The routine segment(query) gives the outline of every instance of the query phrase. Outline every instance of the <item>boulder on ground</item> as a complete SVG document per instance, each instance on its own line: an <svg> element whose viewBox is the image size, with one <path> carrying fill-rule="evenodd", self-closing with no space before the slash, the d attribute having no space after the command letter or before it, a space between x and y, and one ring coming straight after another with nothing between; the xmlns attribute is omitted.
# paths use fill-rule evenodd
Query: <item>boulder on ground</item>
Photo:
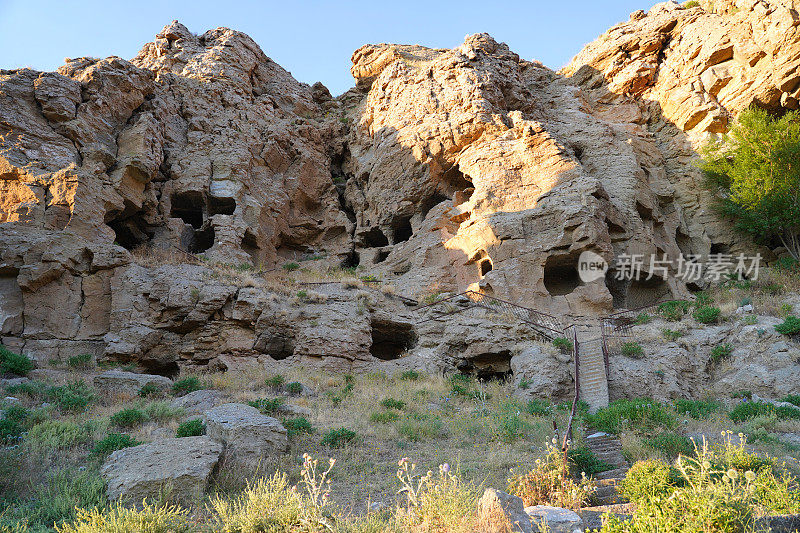
<svg viewBox="0 0 800 533"><path fill-rule="evenodd" d="M251 468L257 467L264 458L279 453L284 453L288 447L287 431L277 419L261 414L256 408L242 404L228 403L213 408L205 412L204 421L207 427L207 436L221 442L225 445L224 462Z"/></svg>
<svg viewBox="0 0 800 533"><path fill-rule="evenodd" d="M111 454L102 467L101 474L107 483L106 495L111 500L122 499L138 505L146 498L154 498L167 493L172 500L182 502L196 501L207 487L208 479L219 460L223 450L223 445L205 436L170 438L116 451Z"/></svg>
<svg viewBox="0 0 800 533"><path fill-rule="evenodd" d="M524 510L531 520L534 525L534 531L538 531L542 529L543 524L546 524L548 533L582 533L584 529L583 521L579 515L572 510L549 506L539 505L527 507Z"/></svg>
<svg viewBox="0 0 800 533"><path fill-rule="evenodd" d="M191 392L183 396L174 399L171 403L171 407L182 409L186 415L200 415L213 408L223 400L225 394L220 391L209 389L204 389Z"/></svg>
<svg viewBox="0 0 800 533"><path fill-rule="evenodd" d="M478 515L483 526L490 529L496 528L502 532L507 526L511 531L521 533L532 533L536 530L532 528L530 516L525 512L523 500L519 497L488 487L478 502Z"/></svg>
<svg viewBox="0 0 800 533"><path fill-rule="evenodd" d="M96 388L103 393L113 393L133 396L137 395L143 386L150 385L156 387L158 390L164 392L170 389L173 383L170 379L160 375L142 374L115 369L104 372L96 376L93 381Z"/></svg>

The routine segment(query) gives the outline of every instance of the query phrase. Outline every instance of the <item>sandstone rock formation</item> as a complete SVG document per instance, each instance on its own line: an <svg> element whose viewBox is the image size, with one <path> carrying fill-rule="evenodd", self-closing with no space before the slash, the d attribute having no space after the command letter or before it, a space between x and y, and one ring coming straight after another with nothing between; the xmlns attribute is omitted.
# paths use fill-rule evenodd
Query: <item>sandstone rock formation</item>
<svg viewBox="0 0 800 533"><path fill-rule="evenodd" d="M228 466L237 466L252 469L258 468L261 462L271 456L285 452L288 448L287 430L274 418L263 415L254 407L233 403L228 403L212 408L204 413L204 423L206 424L208 437L224 444L223 459Z"/></svg>
<svg viewBox="0 0 800 533"><path fill-rule="evenodd" d="M294 286L287 276L249 272L313 258L317 269L360 266L360 273L392 283L399 294L423 300L439 293L473 289L546 311L568 323L573 315L597 315L621 306L634 307L668 295L687 296L687 287L672 271L645 281L615 281L613 259L622 253L679 255L739 250L748 246L709 210L692 161L703 138L724 130L734 114L753 102L779 110L797 107L797 14L782 0L719 0L714 7L683 9L669 2L638 13L587 47L560 73L521 58L486 34L472 35L452 50L385 44L363 46L352 55L356 87L334 99L323 85L298 83L243 33L221 28L196 36L176 21L167 26L132 59L71 59L56 72L0 71L0 342L42 361L83 354L137 364L144 370L172 377L182 367L301 364L345 371L460 368L483 375L514 375L531 383L531 394L570 395L570 362L537 344L535 332L501 318L467 312L425 322L401 299L370 286ZM576 274L577 257L591 250L613 264L609 276L584 284Z"/></svg>

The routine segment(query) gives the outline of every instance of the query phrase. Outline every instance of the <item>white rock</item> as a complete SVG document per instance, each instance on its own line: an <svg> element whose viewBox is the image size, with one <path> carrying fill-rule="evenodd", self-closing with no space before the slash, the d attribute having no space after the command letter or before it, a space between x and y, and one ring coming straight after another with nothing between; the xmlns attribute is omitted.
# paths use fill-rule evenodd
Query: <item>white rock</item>
<svg viewBox="0 0 800 533"><path fill-rule="evenodd" d="M519 497L491 488L487 488L478 502L478 509L479 517L489 517L494 518L500 513L504 515L512 529L512 531L522 533L532 533L535 531L532 526L530 516L525 512L523 500Z"/></svg>
<svg viewBox="0 0 800 533"><path fill-rule="evenodd" d="M572 510L555 507L539 505L525 508L525 513L529 515L537 531L541 529L542 524L546 523L548 533L572 533L584 531L583 521L579 515Z"/></svg>

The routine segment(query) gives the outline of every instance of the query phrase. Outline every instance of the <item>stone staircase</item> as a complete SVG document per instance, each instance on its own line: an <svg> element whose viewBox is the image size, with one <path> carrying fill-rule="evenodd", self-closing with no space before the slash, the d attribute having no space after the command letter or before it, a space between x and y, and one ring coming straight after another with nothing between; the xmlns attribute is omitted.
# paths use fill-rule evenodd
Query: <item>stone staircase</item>
<svg viewBox="0 0 800 533"><path fill-rule="evenodd" d="M590 412L595 412L599 409L608 406L609 400L608 384L603 353L601 331L599 326L577 325L579 357L579 373L580 399L588 403Z"/></svg>
<svg viewBox="0 0 800 533"><path fill-rule="evenodd" d="M594 495L595 505L611 505L621 503L617 490L617 482L623 478L629 469L629 465L622 454L622 446L620 440L606 433L598 432L587 436L586 445L600 460L612 466L612 469L595 475L597 489Z"/></svg>

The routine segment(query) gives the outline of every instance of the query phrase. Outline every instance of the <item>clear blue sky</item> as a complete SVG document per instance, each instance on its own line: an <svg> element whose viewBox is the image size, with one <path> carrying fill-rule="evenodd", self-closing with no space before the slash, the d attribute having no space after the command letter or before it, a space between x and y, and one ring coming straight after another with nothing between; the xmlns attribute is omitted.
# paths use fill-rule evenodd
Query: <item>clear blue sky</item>
<svg viewBox="0 0 800 533"><path fill-rule="evenodd" d="M0 69L28 67L40 70L54 70L68 57L115 55L129 59L165 25L176 18L197 34L223 25L249 34L270 57L303 82L322 81L334 95L342 93L354 84L349 72L351 53L363 44L384 42L422 45L441 48L451 48L461 43L466 34L487 32L526 59L536 59L555 69L564 65L588 42L596 38L611 26L628 18L630 12L651 7L655 0L531 0L515 2L416 0L384 1L237 1L233 0L153 1L148 0L124 2L85 0L78 2L67 0L0 0Z"/></svg>

